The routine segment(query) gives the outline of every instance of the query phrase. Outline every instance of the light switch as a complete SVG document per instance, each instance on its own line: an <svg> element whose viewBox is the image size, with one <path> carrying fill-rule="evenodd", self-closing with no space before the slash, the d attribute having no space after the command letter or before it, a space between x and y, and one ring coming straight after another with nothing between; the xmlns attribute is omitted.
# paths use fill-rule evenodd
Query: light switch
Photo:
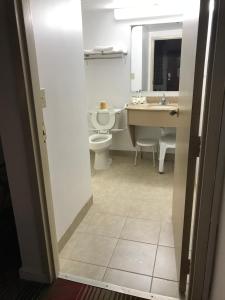
<svg viewBox="0 0 225 300"><path fill-rule="evenodd" d="M46 108L46 97L45 88L41 88L40 91L40 98L42 106L42 108Z"/></svg>

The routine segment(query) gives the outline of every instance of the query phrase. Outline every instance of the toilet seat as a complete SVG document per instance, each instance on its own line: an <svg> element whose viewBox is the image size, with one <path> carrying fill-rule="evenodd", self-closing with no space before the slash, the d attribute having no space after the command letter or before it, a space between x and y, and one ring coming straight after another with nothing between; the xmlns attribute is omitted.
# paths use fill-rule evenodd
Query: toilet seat
<svg viewBox="0 0 225 300"><path fill-rule="evenodd" d="M92 144L102 144L106 143L112 139L112 135L110 134L94 134L90 136L89 139L89 143Z"/></svg>
<svg viewBox="0 0 225 300"><path fill-rule="evenodd" d="M113 128L115 124L116 117L115 116L115 111L105 110L100 110L93 112L91 115L91 120L93 127L101 132L101 131L104 132ZM98 119L98 115L102 113L104 114L108 113L109 115L109 119L107 123L102 125L102 124L99 123Z"/></svg>

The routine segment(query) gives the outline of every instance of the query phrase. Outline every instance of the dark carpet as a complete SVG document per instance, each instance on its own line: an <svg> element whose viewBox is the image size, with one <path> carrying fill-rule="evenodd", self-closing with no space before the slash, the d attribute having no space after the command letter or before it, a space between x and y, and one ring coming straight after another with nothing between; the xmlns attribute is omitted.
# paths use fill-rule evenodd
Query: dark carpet
<svg viewBox="0 0 225 300"><path fill-rule="evenodd" d="M41 284L19 280L5 284L0 283L0 299L3 300L140 300L144 298L141 298L112 291L79 283L68 281L70 280L57 279L53 285L49 286Z"/></svg>
<svg viewBox="0 0 225 300"><path fill-rule="evenodd" d="M20 280L13 280L15 281L6 282L2 282L1 280L0 287L0 299L3 300L38 300L42 299L42 295L46 290L46 285L31 282Z"/></svg>
<svg viewBox="0 0 225 300"><path fill-rule="evenodd" d="M138 297L127 295L112 291L107 290L100 288L87 285L79 283L72 282L67 280L59 279L52 285L52 286L47 294L43 299L44 300L139 300L144 299Z"/></svg>

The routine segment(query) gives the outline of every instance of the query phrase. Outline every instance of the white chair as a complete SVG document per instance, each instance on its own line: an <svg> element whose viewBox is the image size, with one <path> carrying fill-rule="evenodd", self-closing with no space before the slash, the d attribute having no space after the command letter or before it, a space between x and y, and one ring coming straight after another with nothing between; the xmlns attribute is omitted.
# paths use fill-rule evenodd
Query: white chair
<svg viewBox="0 0 225 300"><path fill-rule="evenodd" d="M163 173L164 171L164 162L167 149L175 149L176 147L176 135L174 134L164 134L166 135L162 135L159 140L159 173Z"/></svg>
<svg viewBox="0 0 225 300"><path fill-rule="evenodd" d="M142 148L150 147L152 148L153 158L153 165L155 168L155 153L157 150L157 141L153 139L138 139L136 142L136 150L134 162L135 167L137 163L138 152L140 152L141 153L141 157L142 157Z"/></svg>

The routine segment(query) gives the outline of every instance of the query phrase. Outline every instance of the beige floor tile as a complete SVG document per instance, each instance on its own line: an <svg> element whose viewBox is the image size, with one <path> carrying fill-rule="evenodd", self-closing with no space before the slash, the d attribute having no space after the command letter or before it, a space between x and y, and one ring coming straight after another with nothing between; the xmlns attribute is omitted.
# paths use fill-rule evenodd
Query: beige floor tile
<svg viewBox="0 0 225 300"><path fill-rule="evenodd" d="M158 201L133 201L131 205L128 213L128 217L133 218L145 219L159 221L161 220L160 207L159 203L156 202Z"/></svg>
<svg viewBox="0 0 225 300"><path fill-rule="evenodd" d="M97 208L95 203L93 203L91 207L89 209L82 221L81 223L89 223L91 219L92 219L96 212L96 210Z"/></svg>
<svg viewBox="0 0 225 300"><path fill-rule="evenodd" d="M107 266L113 253L115 247L118 239L94 235L86 233L79 233L79 232L74 235L74 238L72 243L72 251L71 248L68 257L61 257L87 263L95 264L101 266Z"/></svg>
<svg viewBox="0 0 225 300"><path fill-rule="evenodd" d="M133 273L112 269L107 269L107 270L104 277L104 281L107 282L117 285L125 287L143 291L148 292L150 291L151 282L152 278L151 277Z"/></svg>
<svg viewBox="0 0 225 300"><path fill-rule="evenodd" d="M61 258L66 259L70 259L71 257L71 255L73 251L73 243L69 242L67 242L63 249L60 251L59 256Z"/></svg>
<svg viewBox="0 0 225 300"><path fill-rule="evenodd" d="M105 267L98 266L84 263L70 260L66 260L62 259L60 261L60 270L61 272L77 276L88 278L96 280L103 280L103 279L106 269Z"/></svg>
<svg viewBox="0 0 225 300"><path fill-rule="evenodd" d="M173 227L172 222L162 222L161 227L159 242L159 245L171 247L174 247L174 242Z"/></svg>
<svg viewBox="0 0 225 300"><path fill-rule="evenodd" d="M125 217L108 214L98 213L96 213L88 225L86 229L85 227L86 232L94 234L107 236L110 237L119 237L122 229L125 223Z"/></svg>
<svg viewBox="0 0 225 300"><path fill-rule="evenodd" d="M178 282L166 280L161 279L157 278L153 278L151 290L152 293L158 294L171 297L178 298L179 296L178 286Z"/></svg>
<svg viewBox="0 0 225 300"><path fill-rule="evenodd" d="M126 217L128 213L130 207L130 203L129 202L111 197L112 198L107 200L109 201L104 201L94 204L93 209L97 213L104 213L111 214L115 215L122 216Z"/></svg>
<svg viewBox="0 0 225 300"><path fill-rule="evenodd" d="M152 276L156 252L156 246L154 245L147 244L130 241L123 240L119 240L112 257L109 266L111 268L123 270L125 271L137 273Z"/></svg>
<svg viewBox="0 0 225 300"><path fill-rule="evenodd" d="M155 264L154 273L153 277L158 277L163 279L174 280L172 281L177 281L176 263L175 258L175 250L174 248L159 246L157 250L156 260Z"/></svg>
<svg viewBox="0 0 225 300"><path fill-rule="evenodd" d="M82 221L76 229L75 232L87 232L88 224L88 223Z"/></svg>
<svg viewBox="0 0 225 300"><path fill-rule="evenodd" d="M159 239L160 226L160 222L158 221L135 219L128 218L123 229L121 233L120 238L129 240L142 242L146 243L157 244Z"/></svg>

